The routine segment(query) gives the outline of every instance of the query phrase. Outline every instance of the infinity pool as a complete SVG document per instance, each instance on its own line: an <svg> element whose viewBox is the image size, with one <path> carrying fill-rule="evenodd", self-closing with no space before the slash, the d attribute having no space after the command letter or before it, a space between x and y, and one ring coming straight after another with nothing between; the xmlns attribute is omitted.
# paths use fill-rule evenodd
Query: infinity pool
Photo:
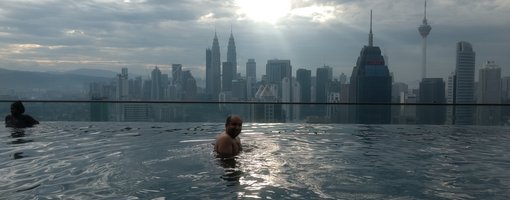
<svg viewBox="0 0 510 200"><path fill-rule="evenodd" d="M225 160L215 159L212 150L213 138L224 128L222 123L105 123L83 122L45 122L37 127L20 130L0 127L0 199L233 199L446 199L510 199L510 127L452 126L370 125L252 124L243 124L242 139L245 151L235 159Z"/></svg>

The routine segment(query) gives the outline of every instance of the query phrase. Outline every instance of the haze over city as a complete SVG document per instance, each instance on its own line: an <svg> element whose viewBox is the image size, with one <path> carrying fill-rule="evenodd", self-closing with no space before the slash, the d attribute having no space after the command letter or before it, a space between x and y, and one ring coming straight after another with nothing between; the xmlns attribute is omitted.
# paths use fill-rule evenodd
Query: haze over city
<svg viewBox="0 0 510 200"><path fill-rule="evenodd" d="M238 71L245 74L245 64L249 58L254 58L257 63L258 77L265 72L264 67L268 59L290 59L294 69L303 68L313 69L325 65L332 67L335 78L342 72L349 76L361 49L368 41L369 17L371 8L374 14L373 28L375 45L380 47L388 58L387 64L396 81L403 82L416 86L421 77L421 38L417 30L423 19L423 1L409 0L399 2L378 0L369 1L285 0L268 0L250 1L246 0L216 1L195 0L189 1L112 0L80 1L0 1L0 68L33 71L63 71L84 68L105 69L118 72L125 66L133 73L147 76L156 65L168 74L171 64L178 63L198 77L205 78L205 49L211 47L213 36L217 33L221 50L221 60L225 61L227 43L231 30L236 39ZM479 1L428 0L427 18L432 30L428 37L427 69L428 77L446 78L455 69L455 44L459 41L469 41L476 53L476 72L487 59L494 61L502 68L502 76L510 75L507 67L510 62L508 55L510 28L506 19L510 18L510 2L505 0Z"/></svg>

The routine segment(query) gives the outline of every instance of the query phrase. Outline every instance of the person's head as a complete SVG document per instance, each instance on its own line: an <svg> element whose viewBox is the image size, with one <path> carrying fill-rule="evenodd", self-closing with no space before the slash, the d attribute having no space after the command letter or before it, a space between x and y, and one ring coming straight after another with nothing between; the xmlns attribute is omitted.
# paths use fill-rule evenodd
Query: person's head
<svg viewBox="0 0 510 200"><path fill-rule="evenodd" d="M237 137L240 133L242 129L242 120L239 116L235 115L231 115L227 117L225 125L225 132L233 138Z"/></svg>
<svg viewBox="0 0 510 200"><path fill-rule="evenodd" d="M24 113L25 111L25 109L21 101L17 101L11 104L11 114L14 115L19 115Z"/></svg>

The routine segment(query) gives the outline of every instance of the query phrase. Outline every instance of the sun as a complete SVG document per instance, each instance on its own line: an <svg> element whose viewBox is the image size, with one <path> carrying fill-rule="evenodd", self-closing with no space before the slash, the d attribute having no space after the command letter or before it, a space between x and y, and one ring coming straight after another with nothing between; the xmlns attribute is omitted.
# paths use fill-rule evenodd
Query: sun
<svg viewBox="0 0 510 200"><path fill-rule="evenodd" d="M282 18L288 15L291 9L291 0L236 0L236 3L239 8L238 13L239 14L255 21L271 23L273 24Z"/></svg>

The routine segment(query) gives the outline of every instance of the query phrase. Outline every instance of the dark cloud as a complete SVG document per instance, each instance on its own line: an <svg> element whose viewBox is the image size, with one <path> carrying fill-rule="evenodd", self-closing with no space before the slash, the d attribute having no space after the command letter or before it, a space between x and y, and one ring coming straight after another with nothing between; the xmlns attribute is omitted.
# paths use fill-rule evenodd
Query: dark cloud
<svg viewBox="0 0 510 200"><path fill-rule="evenodd" d="M195 0L172 1L162 0L133 0L35 1L20 1L8 0L0 2L0 54L2 67L12 67L17 65L35 70L60 69L71 69L87 66L117 70L123 66L129 66L131 71L145 73L147 66L181 63L197 76L202 76L205 63L205 48L210 47L216 29L220 42L222 59L225 59L227 41L232 27L238 52L239 71L244 72L244 64L248 58L255 58L258 64L258 72L263 73L266 60L274 58L291 59L294 69L306 67L313 70L317 67L325 64L333 67L336 74L345 73L349 75L363 45L367 45L369 22L369 11L373 9L375 42L389 57L390 69L395 75L397 81L413 82L421 76L417 73L421 60L421 40L417 29L423 17L423 1L345 0L317 0L311 1L293 0L293 9L324 8L331 9L324 13L292 13L274 24L253 21L239 16L235 1ZM428 17L433 29L428 39L429 45L428 63L431 76L445 77L454 69L455 43L464 40L471 42L477 53L477 65L481 65L485 59L493 59L503 67L509 65L510 59L505 53L510 45L510 27L505 19L510 18L510 2L503 0L479 1L443 0L429 0ZM51 65L39 60L52 61ZM503 75L509 73L503 68Z"/></svg>

